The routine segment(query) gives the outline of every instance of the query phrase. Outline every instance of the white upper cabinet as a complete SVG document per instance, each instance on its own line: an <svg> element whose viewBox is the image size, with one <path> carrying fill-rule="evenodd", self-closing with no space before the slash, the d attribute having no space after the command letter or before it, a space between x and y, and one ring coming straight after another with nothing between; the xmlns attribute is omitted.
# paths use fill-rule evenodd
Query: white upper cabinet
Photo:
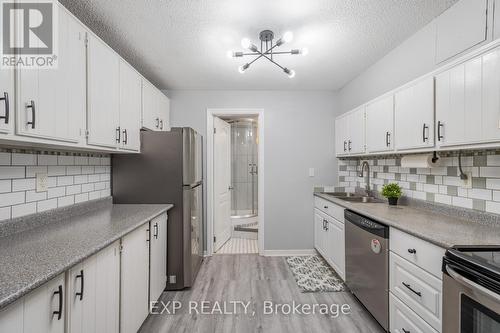
<svg viewBox="0 0 500 333"><path fill-rule="evenodd" d="M13 133L14 115L14 107L15 103L14 98L14 70L10 69L0 69L0 133Z"/></svg>
<svg viewBox="0 0 500 333"><path fill-rule="evenodd" d="M115 52L100 40L93 35L89 33L88 50L88 110L87 114L88 120L88 144L104 147L114 148L121 142L120 138L121 132L119 127L120 85L119 75L120 59Z"/></svg>
<svg viewBox="0 0 500 333"><path fill-rule="evenodd" d="M397 150L403 150L434 147L434 77L428 77L395 93L395 145Z"/></svg>
<svg viewBox="0 0 500 333"><path fill-rule="evenodd" d="M486 41L487 37L487 18L488 0L461 0L436 19L436 63L442 62L476 45Z"/></svg>
<svg viewBox="0 0 500 333"><path fill-rule="evenodd" d="M170 123L169 119L170 115L170 102L167 96L166 96L158 89L147 80L143 79L143 83L142 87L143 91L142 118L142 126L143 128L155 131L165 131L170 130Z"/></svg>
<svg viewBox="0 0 500 333"><path fill-rule="evenodd" d="M17 127L17 134L20 135L74 143L78 143L84 137L85 125L86 91L86 64L85 41L86 29L60 5L57 5L59 26L58 30L58 67L54 69L34 69L20 67L18 71L17 94L18 98Z"/></svg>
<svg viewBox="0 0 500 333"><path fill-rule="evenodd" d="M439 146L447 146L494 142L500 140L500 47L489 52L458 65L436 76L436 122L437 142Z"/></svg>
<svg viewBox="0 0 500 333"><path fill-rule="evenodd" d="M335 127L336 131L336 154L340 156L345 155L361 154L365 152L365 107L361 107L348 113L336 119Z"/></svg>
<svg viewBox="0 0 500 333"><path fill-rule="evenodd" d="M120 64L120 117L119 126L120 130L119 137L120 141L119 145L123 150L140 151L140 135L142 99L142 78L130 65L121 59Z"/></svg>
<svg viewBox="0 0 500 333"><path fill-rule="evenodd" d="M394 96L392 95L377 100L371 103L366 106L366 145L368 154L377 152L390 151L394 149Z"/></svg>

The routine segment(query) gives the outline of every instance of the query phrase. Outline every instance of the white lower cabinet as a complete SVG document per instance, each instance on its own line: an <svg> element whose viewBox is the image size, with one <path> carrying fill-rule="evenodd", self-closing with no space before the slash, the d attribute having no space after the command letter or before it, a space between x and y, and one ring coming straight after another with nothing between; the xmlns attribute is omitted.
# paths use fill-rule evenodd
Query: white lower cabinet
<svg viewBox="0 0 500 333"><path fill-rule="evenodd" d="M68 273L68 293L67 297L68 311L68 331L72 333L95 333L104 332L117 333L119 329L119 297L120 265L120 249L119 240L112 245L103 250L70 269Z"/></svg>
<svg viewBox="0 0 500 333"><path fill-rule="evenodd" d="M316 197L315 199L314 220L314 242L316 250L320 253L330 266L332 266L342 279L345 279L345 237L343 213L343 208L323 199ZM325 212L335 212L336 217L342 215L342 222L335 218Z"/></svg>
<svg viewBox="0 0 500 333"><path fill-rule="evenodd" d="M390 313L389 311L390 325L390 332L393 333L438 333L434 329L395 296L390 294L389 298Z"/></svg>
<svg viewBox="0 0 500 333"><path fill-rule="evenodd" d="M150 260L150 290L149 301L157 301L166 287L167 277L167 258L166 254L167 242L167 214L162 214L150 222L150 237L151 241Z"/></svg>
<svg viewBox="0 0 500 333"><path fill-rule="evenodd" d="M120 302L121 313L120 314L120 333L136 333L148 315L148 306L149 292L148 288L149 282L149 224L145 224L122 238L121 269L121 279Z"/></svg>
<svg viewBox="0 0 500 333"><path fill-rule="evenodd" d="M64 324L66 315L64 301L65 283L64 274L55 278L19 300L0 311L0 332L19 333L63 333L65 330Z"/></svg>

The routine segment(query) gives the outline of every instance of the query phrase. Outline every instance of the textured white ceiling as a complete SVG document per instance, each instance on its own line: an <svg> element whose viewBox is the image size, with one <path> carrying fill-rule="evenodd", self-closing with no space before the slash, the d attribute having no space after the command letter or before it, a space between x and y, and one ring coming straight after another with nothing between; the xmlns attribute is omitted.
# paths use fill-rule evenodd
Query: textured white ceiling
<svg viewBox="0 0 500 333"><path fill-rule="evenodd" d="M145 76L162 89L277 89L335 90L340 88L404 40L456 2L457 0L245 0L59 0L97 34L140 71ZM283 49L306 47L311 51L307 57L286 55L277 57L280 63L296 71L296 78L290 79L275 66L264 60L257 61L244 75L237 72L238 66L246 62L240 59L227 59L226 52L231 49L240 49L240 41L244 36L258 42L258 33L264 29L272 29L278 36L288 30L295 32L294 41Z"/></svg>

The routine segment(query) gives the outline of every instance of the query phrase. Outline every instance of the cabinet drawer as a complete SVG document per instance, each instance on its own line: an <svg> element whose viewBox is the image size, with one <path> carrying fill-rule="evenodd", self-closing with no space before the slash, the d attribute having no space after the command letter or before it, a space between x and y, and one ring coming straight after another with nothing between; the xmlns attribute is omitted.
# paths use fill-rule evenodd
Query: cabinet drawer
<svg viewBox="0 0 500 333"><path fill-rule="evenodd" d="M344 208L329 201L319 197L315 197L315 207L325 213L334 218L338 221L344 223Z"/></svg>
<svg viewBox="0 0 500 333"><path fill-rule="evenodd" d="M390 232L390 250L395 253L437 277L441 280L442 276L441 267L445 249L439 247L435 245L391 227Z"/></svg>
<svg viewBox="0 0 500 333"><path fill-rule="evenodd" d="M428 323L435 329L441 331L442 309L442 281L395 254L390 252L390 291L411 309Z"/></svg>
<svg viewBox="0 0 500 333"><path fill-rule="evenodd" d="M403 333L407 332L416 333L437 333L437 331L435 330L414 312L390 292L390 332L395 333Z"/></svg>

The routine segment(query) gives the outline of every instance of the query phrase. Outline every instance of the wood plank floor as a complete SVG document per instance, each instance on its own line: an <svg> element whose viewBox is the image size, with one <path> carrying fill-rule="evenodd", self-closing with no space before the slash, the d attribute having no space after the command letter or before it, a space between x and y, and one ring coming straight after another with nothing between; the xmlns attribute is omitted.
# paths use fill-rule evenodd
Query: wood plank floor
<svg viewBox="0 0 500 333"><path fill-rule="evenodd" d="M254 254L258 253L258 239L247 239L243 238L231 237L219 250L216 254Z"/></svg>
<svg viewBox="0 0 500 333"><path fill-rule="evenodd" d="M205 259L194 285L190 290L162 293L161 302L178 301L182 303L182 308L175 314L166 313L149 315L139 332L236 332L240 333L253 332L292 332L296 333L305 332L317 333L326 332L352 333L357 332L375 333L384 332L371 316L350 293L343 292L321 293L301 293L287 264L284 257L263 257L256 255L217 255ZM305 304L350 304L351 313L334 318L324 314L283 314L275 315L263 313L263 301L291 304L293 302ZM194 311L189 311L189 301L206 301L213 302L246 301L251 302L249 313L244 313L243 308L235 315L214 314L198 314Z"/></svg>

